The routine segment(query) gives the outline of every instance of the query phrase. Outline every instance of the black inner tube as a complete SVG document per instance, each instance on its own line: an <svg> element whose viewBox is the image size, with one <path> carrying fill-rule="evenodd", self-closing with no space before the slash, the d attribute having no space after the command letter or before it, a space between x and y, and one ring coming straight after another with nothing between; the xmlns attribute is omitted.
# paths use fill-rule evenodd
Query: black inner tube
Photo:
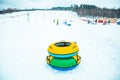
<svg viewBox="0 0 120 80"><path fill-rule="evenodd" d="M69 42L59 42L54 45L58 47L63 47L70 46L72 44Z"/></svg>

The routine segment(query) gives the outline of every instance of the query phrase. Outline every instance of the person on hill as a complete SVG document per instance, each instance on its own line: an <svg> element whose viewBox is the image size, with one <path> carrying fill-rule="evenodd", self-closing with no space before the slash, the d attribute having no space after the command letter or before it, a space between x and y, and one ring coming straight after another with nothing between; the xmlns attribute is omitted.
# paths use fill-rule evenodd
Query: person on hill
<svg viewBox="0 0 120 80"><path fill-rule="evenodd" d="M88 25L90 22L90 20L88 20Z"/></svg>
<svg viewBox="0 0 120 80"><path fill-rule="evenodd" d="M97 24L97 19L95 19L95 24Z"/></svg>
<svg viewBox="0 0 120 80"><path fill-rule="evenodd" d="M28 12L27 17L28 22L29 20L29 16L30 14Z"/></svg>
<svg viewBox="0 0 120 80"><path fill-rule="evenodd" d="M106 25L107 23L107 21L105 21L104 20L103 25Z"/></svg>
<svg viewBox="0 0 120 80"><path fill-rule="evenodd" d="M108 24L110 24L110 20L108 20Z"/></svg>
<svg viewBox="0 0 120 80"><path fill-rule="evenodd" d="M57 22L56 25L59 25L59 20L57 18Z"/></svg>

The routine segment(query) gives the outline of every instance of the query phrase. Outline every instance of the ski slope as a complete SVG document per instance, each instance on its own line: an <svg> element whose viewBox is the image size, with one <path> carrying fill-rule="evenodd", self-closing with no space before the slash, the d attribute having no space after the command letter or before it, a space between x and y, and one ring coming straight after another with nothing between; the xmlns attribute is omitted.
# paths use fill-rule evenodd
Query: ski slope
<svg viewBox="0 0 120 80"><path fill-rule="evenodd" d="M119 38L120 30L120 26L116 24L104 25L101 24L93 25L82 22L78 16L74 12L64 11L31 11L29 12L23 12L0 15L0 80L120 80L120 36ZM60 41L62 40L73 41L77 42L78 45L80 49L79 52L80 57L81 55L81 62L75 69L66 71L62 71L56 70L50 67L46 62L46 57L48 54L47 50L48 46L53 42ZM70 21L71 26L66 26L68 25L63 24L64 21ZM53 21L58 19L59 21L59 25L55 25L57 24Z"/></svg>

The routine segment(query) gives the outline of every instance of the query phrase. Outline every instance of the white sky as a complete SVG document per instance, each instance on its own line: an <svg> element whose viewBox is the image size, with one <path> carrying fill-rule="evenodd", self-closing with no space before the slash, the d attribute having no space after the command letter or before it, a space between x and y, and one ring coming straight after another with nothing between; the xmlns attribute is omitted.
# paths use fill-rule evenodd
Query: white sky
<svg viewBox="0 0 120 80"><path fill-rule="evenodd" d="M90 4L95 5L99 7L115 8L117 8L119 7L120 9L120 1L118 0L0 0L0 9L7 8L50 8L56 6L70 6L72 4L79 4L77 5L84 4Z"/></svg>

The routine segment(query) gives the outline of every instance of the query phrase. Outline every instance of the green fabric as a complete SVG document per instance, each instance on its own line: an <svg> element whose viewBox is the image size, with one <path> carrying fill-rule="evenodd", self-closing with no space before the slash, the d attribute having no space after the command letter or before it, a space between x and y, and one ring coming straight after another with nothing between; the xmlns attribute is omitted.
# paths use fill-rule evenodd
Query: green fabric
<svg viewBox="0 0 120 80"><path fill-rule="evenodd" d="M77 65L77 64L75 59L71 57L72 58L53 58L50 63L50 65L57 67L61 67L65 68L70 67Z"/></svg>

